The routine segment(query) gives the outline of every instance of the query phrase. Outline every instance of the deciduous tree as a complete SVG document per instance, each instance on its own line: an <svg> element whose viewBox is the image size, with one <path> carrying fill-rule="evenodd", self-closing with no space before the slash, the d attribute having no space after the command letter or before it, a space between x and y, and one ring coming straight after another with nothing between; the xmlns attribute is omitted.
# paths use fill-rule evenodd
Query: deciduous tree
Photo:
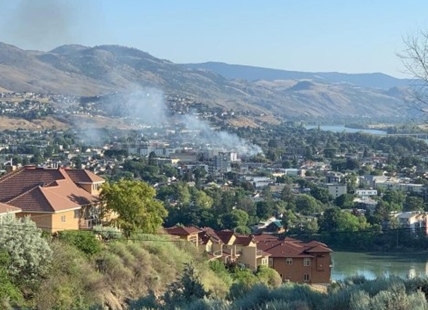
<svg viewBox="0 0 428 310"><path fill-rule="evenodd" d="M159 200L155 199L155 189L145 182L126 180L121 180L113 184L106 183L103 185L100 197L103 208L104 214L108 214L113 212L117 214L117 218L113 220L123 231L125 236L128 237L134 232L139 231L146 233L155 233L167 215L167 211Z"/></svg>

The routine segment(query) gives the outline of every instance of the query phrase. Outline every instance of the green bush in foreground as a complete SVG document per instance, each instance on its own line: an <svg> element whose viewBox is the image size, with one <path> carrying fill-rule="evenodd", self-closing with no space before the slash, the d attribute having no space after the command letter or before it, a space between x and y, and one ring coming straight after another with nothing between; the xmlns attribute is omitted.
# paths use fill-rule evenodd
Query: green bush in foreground
<svg viewBox="0 0 428 310"><path fill-rule="evenodd" d="M376 309L399 310L428 310L428 305L424 292L428 292L428 279L420 279L381 278L374 280L369 280L359 277L339 282L332 287L327 294L316 291L309 286L289 283L273 289L261 284L257 284L249 289L245 287L245 293L238 296L228 301L221 299L208 299L206 296L184 306L177 303L175 309L180 309L245 310L267 309L282 310L341 310L345 309L354 310L372 310ZM165 305L153 303L149 303L147 299L141 299L139 303L133 304L132 310L155 309L171 309L171 304Z"/></svg>

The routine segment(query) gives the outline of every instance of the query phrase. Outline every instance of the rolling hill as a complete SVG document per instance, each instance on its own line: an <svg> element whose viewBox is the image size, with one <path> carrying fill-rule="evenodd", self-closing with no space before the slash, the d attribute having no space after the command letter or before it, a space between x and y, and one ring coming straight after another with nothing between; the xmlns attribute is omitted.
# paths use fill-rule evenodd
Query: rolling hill
<svg viewBox="0 0 428 310"><path fill-rule="evenodd" d="M403 114L402 101L404 90L409 81L397 79L380 73L370 74L316 73L298 72L214 63L184 65L157 58L147 53L134 48L112 45L89 47L77 45L64 45L47 52L37 51L26 51L4 43L0 43L0 90L17 91L26 91L91 96L117 91L130 91L147 87L159 88L166 93L187 96L208 104L234 110L273 115L279 119L289 115L323 116L328 115L355 116L394 116Z"/></svg>

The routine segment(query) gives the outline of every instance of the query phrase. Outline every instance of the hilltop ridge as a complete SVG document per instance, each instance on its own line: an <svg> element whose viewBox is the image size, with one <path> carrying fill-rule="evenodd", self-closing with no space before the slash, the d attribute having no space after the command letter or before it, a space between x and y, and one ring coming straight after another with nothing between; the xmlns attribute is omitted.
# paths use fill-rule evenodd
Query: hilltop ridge
<svg viewBox="0 0 428 310"><path fill-rule="evenodd" d="M24 91L85 96L90 96L147 87L157 88L167 93L185 96L212 106L217 106L231 110L273 115L279 119L289 115L322 116L328 115L349 116L392 116L403 115L402 99L405 94L404 87L409 84L409 80L398 79L381 73L365 74L319 73L311 73L270 69L210 62L203 64L177 64L170 61L158 58L136 48L114 45L102 45L91 47L79 45L62 45L47 52L39 51L28 51L0 42L0 90L15 91L20 92Z"/></svg>

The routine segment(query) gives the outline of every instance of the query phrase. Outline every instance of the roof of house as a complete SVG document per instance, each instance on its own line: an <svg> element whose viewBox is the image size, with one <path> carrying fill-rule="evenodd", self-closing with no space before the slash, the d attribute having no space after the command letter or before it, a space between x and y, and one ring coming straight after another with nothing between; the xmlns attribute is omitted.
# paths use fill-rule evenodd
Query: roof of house
<svg viewBox="0 0 428 310"><path fill-rule="evenodd" d="M199 239L201 244L208 244L206 243L210 240L214 243L223 243L223 241L221 239L212 228L208 227L204 227L199 233Z"/></svg>
<svg viewBox="0 0 428 310"><path fill-rule="evenodd" d="M230 230L223 230L219 231L216 231L216 234L221 240L224 244L228 244L232 238L235 234L234 231Z"/></svg>
<svg viewBox="0 0 428 310"><path fill-rule="evenodd" d="M85 169L72 169L69 168L65 169L66 172L74 182L78 184L81 183L91 183L104 182L105 180L92 172Z"/></svg>
<svg viewBox="0 0 428 310"><path fill-rule="evenodd" d="M255 238L254 240L253 235L249 235L235 234L236 239L235 240L233 244L238 244L243 246L247 246L252 242L256 243L255 242Z"/></svg>
<svg viewBox="0 0 428 310"><path fill-rule="evenodd" d="M27 166L4 176L0 178L0 202L16 207L21 208L23 212L46 212L50 213L55 212L73 209L96 202L97 198L78 186L71 178L67 172L63 168L55 169L36 168L33 166Z"/></svg>
<svg viewBox="0 0 428 310"><path fill-rule="evenodd" d="M333 251L325 244L317 241L312 241L305 243L296 239L290 238L286 238L282 240L274 237L261 239L259 236L255 236L257 241L258 239L257 248L263 251L270 253L272 257L285 257L289 258L304 257L313 257L313 254L320 253L329 253Z"/></svg>
<svg viewBox="0 0 428 310"><path fill-rule="evenodd" d="M194 227L176 226L172 226L174 227L165 228L166 232L171 235L182 236L186 236L199 233L201 230L198 228Z"/></svg>
<svg viewBox="0 0 428 310"><path fill-rule="evenodd" d="M21 212L22 210L20 208L14 207L10 205L2 203L0 203L0 214L15 213Z"/></svg>

